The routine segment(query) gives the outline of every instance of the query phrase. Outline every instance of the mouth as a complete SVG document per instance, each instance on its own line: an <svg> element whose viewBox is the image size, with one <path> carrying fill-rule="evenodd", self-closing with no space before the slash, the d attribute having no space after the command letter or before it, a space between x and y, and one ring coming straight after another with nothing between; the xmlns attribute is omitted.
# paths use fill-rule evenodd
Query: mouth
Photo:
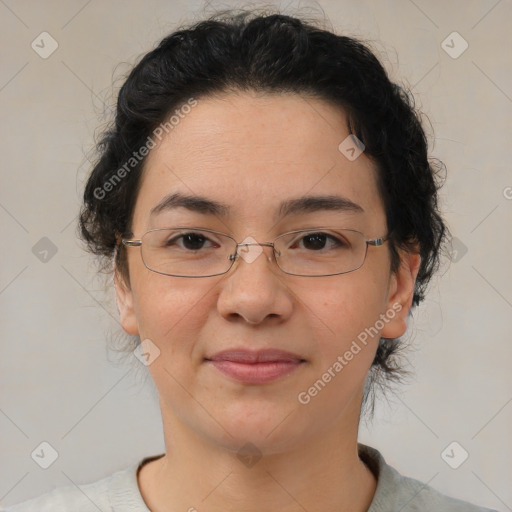
<svg viewBox="0 0 512 512"><path fill-rule="evenodd" d="M226 376L239 382L250 384L262 384L271 382L290 374L306 362L306 361L296 354L280 350L269 349L257 351L251 351L243 349L235 349L233 350L226 350L205 358L205 362L211 365Z"/></svg>

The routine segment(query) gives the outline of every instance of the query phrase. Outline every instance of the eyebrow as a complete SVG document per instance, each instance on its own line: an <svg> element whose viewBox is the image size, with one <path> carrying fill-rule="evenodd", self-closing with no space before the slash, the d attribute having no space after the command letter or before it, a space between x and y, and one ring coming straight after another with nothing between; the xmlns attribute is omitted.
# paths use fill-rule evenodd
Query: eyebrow
<svg viewBox="0 0 512 512"><path fill-rule="evenodd" d="M281 203L277 213L277 217L285 217L291 215L303 213L312 213L320 211L335 211L355 213L364 213L364 209L359 205L347 198L336 195L324 195L314 196L310 195L286 200ZM152 208L150 214L155 215L164 211L170 210L182 207L194 212L203 214L219 216L224 218L228 216L231 210L229 206L224 203L196 195L186 195L179 193L174 193L163 198L156 206Z"/></svg>

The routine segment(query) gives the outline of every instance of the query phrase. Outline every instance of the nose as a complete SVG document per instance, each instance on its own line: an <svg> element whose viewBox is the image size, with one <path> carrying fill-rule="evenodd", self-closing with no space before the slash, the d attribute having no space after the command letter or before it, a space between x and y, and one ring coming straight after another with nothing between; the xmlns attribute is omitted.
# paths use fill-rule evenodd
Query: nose
<svg viewBox="0 0 512 512"><path fill-rule="evenodd" d="M245 242L245 241L237 244L234 254L230 255L229 260L236 260L241 256L244 260L248 261L256 258L259 254L263 252L262 247L267 246L272 248L272 251L269 250L268 261L272 262L272 253L276 253L279 257L279 254L277 250L275 250L273 243L267 242L259 243L255 241ZM254 240L251 236L247 240ZM252 256L248 254L252 252Z"/></svg>
<svg viewBox="0 0 512 512"><path fill-rule="evenodd" d="M239 319L251 324L259 324L268 319L272 318L274 322L281 322L291 314L293 307L293 298L283 280L283 276L280 272L274 260L272 243L244 242L238 245L234 264L220 284L221 288L219 293L217 306L220 314L228 320Z"/></svg>

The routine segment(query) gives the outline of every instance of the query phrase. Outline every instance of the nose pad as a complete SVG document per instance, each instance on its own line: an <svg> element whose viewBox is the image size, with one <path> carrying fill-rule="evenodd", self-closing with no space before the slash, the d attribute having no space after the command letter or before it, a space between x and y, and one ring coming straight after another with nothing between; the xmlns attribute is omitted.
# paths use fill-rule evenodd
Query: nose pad
<svg viewBox="0 0 512 512"><path fill-rule="evenodd" d="M257 259L264 251L264 247L270 247L271 251L268 252L267 259L271 264L273 260L274 247L268 243L258 243L253 239L251 237L251 241L245 241L239 244L234 254L229 255L229 260L232 261L238 259L239 256L248 263L251 263ZM276 257L281 254L276 250Z"/></svg>
<svg viewBox="0 0 512 512"><path fill-rule="evenodd" d="M275 261L277 264L277 261L281 254L273 245L268 253L268 261L271 262Z"/></svg>
<svg viewBox="0 0 512 512"><path fill-rule="evenodd" d="M246 239L238 248L238 253L242 259L248 263L252 263L254 261L260 256L264 249L253 239L249 237L249 239Z"/></svg>

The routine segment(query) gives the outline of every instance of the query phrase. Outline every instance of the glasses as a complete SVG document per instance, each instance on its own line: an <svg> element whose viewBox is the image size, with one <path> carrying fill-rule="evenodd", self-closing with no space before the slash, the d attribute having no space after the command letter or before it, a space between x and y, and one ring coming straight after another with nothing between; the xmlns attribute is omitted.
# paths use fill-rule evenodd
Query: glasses
<svg viewBox="0 0 512 512"><path fill-rule="evenodd" d="M292 231L279 235L272 243L259 243L249 237L239 244L229 235L208 229L177 227L171 228L149 230L139 239L122 239L123 245L130 247L141 247L141 256L145 267L151 271L168 276L183 277L208 277L226 274L240 256L250 264L263 252L262 246L272 247L275 260L279 268L286 274L308 277L328 276L348 273L359 269L364 263L369 245L380 247L389 237L368 239L359 231L348 229L318 228Z"/></svg>

